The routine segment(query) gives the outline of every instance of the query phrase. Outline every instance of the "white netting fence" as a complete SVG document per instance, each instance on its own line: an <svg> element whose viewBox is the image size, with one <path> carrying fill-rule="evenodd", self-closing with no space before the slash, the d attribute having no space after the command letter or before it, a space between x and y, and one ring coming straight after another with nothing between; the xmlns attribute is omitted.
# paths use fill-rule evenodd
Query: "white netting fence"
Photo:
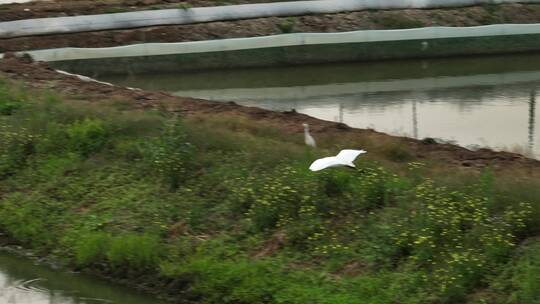
<svg viewBox="0 0 540 304"><path fill-rule="evenodd" d="M299 33L260 37L173 43L151 43L103 48L63 48L32 51L27 51L34 59L44 61L57 61L100 58L110 58L148 56L230 51L291 46L369 42L416 40L421 40L424 47L429 47L429 40L434 39L477 37L512 35L540 34L540 24L501 24L472 27L433 27L413 29L393 30L373 30L336 33Z"/></svg>

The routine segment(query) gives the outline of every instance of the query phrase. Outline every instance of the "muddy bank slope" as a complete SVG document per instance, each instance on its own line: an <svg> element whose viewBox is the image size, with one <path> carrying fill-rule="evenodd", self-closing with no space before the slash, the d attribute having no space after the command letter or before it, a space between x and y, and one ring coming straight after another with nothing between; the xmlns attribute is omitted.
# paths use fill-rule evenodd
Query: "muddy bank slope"
<svg viewBox="0 0 540 304"><path fill-rule="evenodd" d="M246 107L231 103L225 103L189 98L176 97L167 93L136 90L95 82L82 80L75 76L60 73L50 68L44 63L9 56L0 61L0 73L10 78L23 81L28 87L44 88L59 92L68 98L96 102L113 99L125 101L131 107L143 109L155 108L179 113L186 116L195 117L213 116L218 115L222 117L242 117L267 124L300 140L302 132L302 123L308 122L316 136L327 141L330 147L339 141L343 144L347 142L365 142L367 147L375 152L373 157L377 157L377 150L384 157L388 147L401 147L410 152L412 157L419 160L432 163L443 168L455 166L461 170L480 170L487 167L497 170L530 177L540 177L540 161L527 158L519 154L504 152L497 152L487 149L472 151L451 144L437 144L430 140L417 140L409 138L392 136L372 130L353 129L343 124L325 121L295 112L276 112L253 107Z"/></svg>

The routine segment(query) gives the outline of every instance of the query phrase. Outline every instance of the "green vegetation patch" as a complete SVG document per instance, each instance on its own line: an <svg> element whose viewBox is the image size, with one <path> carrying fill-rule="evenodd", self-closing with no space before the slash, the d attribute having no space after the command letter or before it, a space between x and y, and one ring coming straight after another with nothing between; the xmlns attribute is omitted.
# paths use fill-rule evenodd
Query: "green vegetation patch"
<svg viewBox="0 0 540 304"><path fill-rule="evenodd" d="M297 138L274 129L263 123L237 118L213 117L183 119L155 111L127 111L114 103L90 104L79 101L75 105L45 92L21 92L11 85L0 83L1 99L17 103L17 109L0 117L0 230L16 241L42 253L60 256L72 267L85 268L120 278L143 277L145 282L167 293L205 303L479 303L508 300L512 303L533 303L538 300L538 245L519 245L539 232L538 184L498 179L487 170L480 176L463 177L432 173L428 176L428 165L413 161L413 154L405 148L392 144L379 150L395 167L391 168L367 156L358 160L356 169L333 169L315 173L306 170L312 160L320 156L333 154L342 147L329 142L314 150L303 146L301 135Z"/></svg>

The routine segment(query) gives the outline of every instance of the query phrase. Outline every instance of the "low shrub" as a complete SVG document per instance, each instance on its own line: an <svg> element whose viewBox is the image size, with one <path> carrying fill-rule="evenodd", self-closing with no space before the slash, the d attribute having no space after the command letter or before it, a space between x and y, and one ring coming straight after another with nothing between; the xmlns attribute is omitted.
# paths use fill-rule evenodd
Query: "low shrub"
<svg viewBox="0 0 540 304"><path fill-rule="evenodd" d="M392 15L386 15L382 16L374 21L382 26L386 29L399 29L416 28L425 26L424 22L416 19L413 19L401 14L394 14Z"/></svg>
<svg viewBox="0 0 540 304"><path fill-rule="evenodd" d="M93 119L87 118L81 121L78 121L67 127L68 145L72 151L80 153L83 157L87 157L94 153L99 151L105 147L109 138L109 133L103 121L99 119Z"/></svg>
<svg viewBox="0 0 540 304"><path fill-rule="evenodd" d="M129 234L113 236L103 232L95 232L84 234L75 245L75 258L77 265L86 266L98 263L107 262L112 266L116 268L132 268L138 271L142 271L146 269L154 269L159 263L159 259L163 253L161 245L157 237L150 235Z"/></svg>
<svg viewBox="0 0 540 304"><path fill-rule="evenodd" d="M11 90L2 82L0 82L0 116L3 115L7 116L12 115L19 109L22 107L24 99L22 95Z"/></svg>
<svg viewBox="0 0 540 304"><path fill-rule="evenodd" d="M0 115L11 115L17 110L21 107L21 104L16 102L4 101L0 101Z"/></svg>
<svg viewBox="0 0 540 304"><path fill-rule="evenodd" d="M177 8L183 10L188 10L192 8L192 5L191 4L186 2L182 2L177 5Z"/></svg>
<svg viewBox="0 0 540 304"><path fill-rule="evenodd" d="M150 142L144 147L143 153L146 159L150 161L150 167L162 177L172 190L177 189L183 181L188 178L189 169L193 169L195 150L193 145L187 141L187 136L183 125L178 121L170 121L166 126L161 136Z"/></svg>
<svg viewBox="0 0 540 304"><path fill-rule="evenodd" d="M32 134L25 129L11 130L0 122L0 179L4 178L13 174L18 170L26 166L29 158L35 151L35 144L38 138L37 136Z"/></svg>
<svg viewBox="0 0 540 304"><path fill-rule="evenodd" d="M520 253L512 264L512 268L499 279L504 279L499 286L506 287L506 293L511 295L506 303L512 304L525 303L540 303L540 243L534 243L532 244L528 244Z"/></svg>
<svg viewBox="0 0 540 304"><path fill-rule="evenodd" d="M104 262L106 261L106 255L107 251L110 246L111 237L107 234L102 232L94 232L92 233L84 234L80 236L78 241L74 247L75 257L75 261L78 265L83 266L87 266L93 264Z"/></svg>
<svg viewBox="0 0 540 304"><path fill-rule="evenodd" d="M47 250L54 246L55 234L59 232L54 230L54 226L57 222L58 216L63 210L58 203L50 200L40 194L32 193L15 193L3 197L0 201L0 230L4 231L17 240L34 247L43 250Z"/></svg>
<svg viewBox="0 0 540 304"><path fill-rule="evenodd" d="M110 139L110 133L104 122L98 118L87 118L68 124L64 124L54 120L47 122L40 139L36 144L36 149L39 154L52 154L61 155L70 152L74 152L85 158L102 150L108 143Z"/></svg>
<svg viewBox="0 0 540 304"><path fill-rule="evenodd" d="M284 33L290 33L294 32L297 20L293 17L289 17L277 24L277 26L283 34Z"/></svg>
<svg viewBox="0 0 540 304"><path fill-rule="evenodd" d="M162 255L161 246L159 240L157 237L149 235L135 235L129 234L113 237L110 241L110 246L107 251L106 255L109 262L114 266L123 266L132 267L138 269L154 269L158 264L161 253Z"/></svg>
<svg viewBox="0 0 540 304"><path fill-rule="evenodd" d="M443 187L436 187L430 179L416 186L414 200L408 204L414 204L413 213L396 225L396 230L402 231L396 238L397 243L410 253L409 259L419 266L431 269L430 280L438 293L447 301L461 301L467 292L476 286L483 278L504 261L516 244L516 233L525 228L525 219L529 216L531 208L529 204L522 204L508 208L500 214L490 214L489 209L489 201L484 197L449 190Z"/></svg>
<svg viewBox="0 0 540 304"><path fill-rule="evenodd" d="M392 161L399 162L408 162L414 159L414 156L410 151L398 144L390 144L390 145L386 147L382 150L382 154L388 159Z"/></svg>

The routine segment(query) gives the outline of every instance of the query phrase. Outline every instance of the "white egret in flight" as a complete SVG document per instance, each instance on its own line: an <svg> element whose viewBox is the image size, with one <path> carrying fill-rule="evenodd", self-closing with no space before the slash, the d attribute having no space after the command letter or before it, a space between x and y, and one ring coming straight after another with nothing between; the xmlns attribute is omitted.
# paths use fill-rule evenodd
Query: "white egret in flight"
<svg viewBox="0 0 540 304"><path fill-rule="evenodd" d="M310 135L309 130L309 125L306 123L303 124L304 130L305 144L309 146L314 148L316 147L316 143L313 137Z"/></svg>
<svg viewBox="0 0 540 304"><path fill-rule="evenodd" d="M358 150L346 149L341 151L335 156L322 158L317 160L313 162L309 168L312 171L319 171L328 168L332 167L345 166L355 168L354 161L360 154L368 153L364 150Z"/></svg>

